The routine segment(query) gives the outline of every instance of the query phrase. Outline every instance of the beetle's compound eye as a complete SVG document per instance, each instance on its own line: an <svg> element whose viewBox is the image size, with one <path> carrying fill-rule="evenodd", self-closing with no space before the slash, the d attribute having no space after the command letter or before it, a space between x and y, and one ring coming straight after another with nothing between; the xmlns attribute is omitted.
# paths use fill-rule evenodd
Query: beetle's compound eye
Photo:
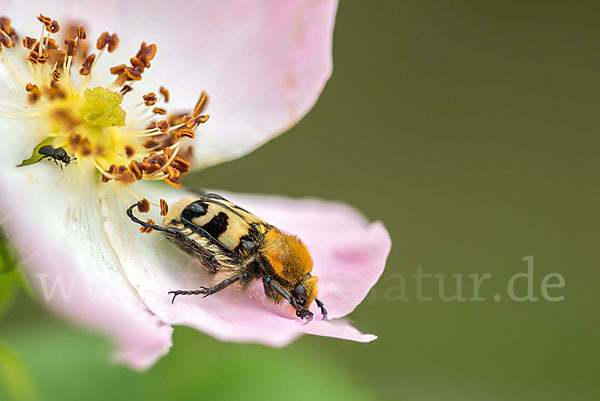
<svg viewBox="0 0 600 401"><path fill-rule="evenodd" d="M300 303L303 304L305 303L306 295L306 291L305 287L301 284L299 284L294 288L293 293L294 297L299 300L303 302Z"/></svg>
<svg viewBox="0 0 600 401"><path fill-rule="evenodd" d="M207 204L200 201L196 201L186 206L182 213L182 217L186 220L190 221L195 218L203 216L207 213Z"/></svg>

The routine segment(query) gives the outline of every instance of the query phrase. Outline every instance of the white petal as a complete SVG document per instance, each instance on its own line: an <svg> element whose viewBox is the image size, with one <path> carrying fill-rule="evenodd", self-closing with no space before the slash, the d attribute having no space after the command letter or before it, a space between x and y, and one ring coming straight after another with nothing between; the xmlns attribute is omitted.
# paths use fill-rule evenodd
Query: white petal
<svg viewBox="0 0 600 401"><path fill-rule="evenodd" d="M18 169L6 169L0 175L0 209L11 241L24 260L25 270L41 301L58 313L79 324L110 336L117 344L117 358L135 368L145 369L167 352L171 345L172 328L150 312L124 274L104 231L101 208L112 207L113 200L105 195L99 196L95 184L88 180L90 175L71 166L63 172L49 161Z"/></svg>
<svg viewBox="0 0 600 401"><path fill-rule="evenodd" d="M35 16L40 12L55 19L83 21L90 34L88 40L93 45L98 34L106 30L119 33L121 43L115 55L104 55L115 65L125 63L134 55L142 41L158 44L158 52L151 68L144 73L143 85L157 92L159 85L165 85L171 92L170 108L186 111L192 109L202 90L206 90L211 98L208 111L212 118L199 128L195 141L196 167L206 166L243 155L290 128L312 108L331 73L333 27L337 4L336 0L271 0L251 1L247 0L145 1L77 1L55 0L46 3L40 0L28 1L25 9L20 1L12 0L4 11L13 18L15 27L24 26L35 36L39 29Z"/></svg>

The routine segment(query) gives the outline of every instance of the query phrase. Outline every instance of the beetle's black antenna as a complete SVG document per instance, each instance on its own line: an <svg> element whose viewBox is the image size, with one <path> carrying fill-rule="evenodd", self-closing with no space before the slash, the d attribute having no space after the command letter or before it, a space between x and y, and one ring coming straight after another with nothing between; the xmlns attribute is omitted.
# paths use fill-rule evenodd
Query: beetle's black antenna
<svg viewBox="0 0 600 401"><path fill-rule="evenodd" d="M133 215L133 209L137 207L138 203L136 202L127 209L127 214L132 221L144 227L153 229L159 231L169 232L171 231L161 226L156 225L145 222L139 219Z"/></svg>

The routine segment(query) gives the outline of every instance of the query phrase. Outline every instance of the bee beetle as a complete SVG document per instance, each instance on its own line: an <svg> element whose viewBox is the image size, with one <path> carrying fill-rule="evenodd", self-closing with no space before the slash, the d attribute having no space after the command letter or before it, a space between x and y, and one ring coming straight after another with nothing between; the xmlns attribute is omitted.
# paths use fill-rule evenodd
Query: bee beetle
<svg viewBox="0 0 600 401"><path fill-rule="evenodd" d="M207 272L214 274L219 273L224 279L212 287L200 287L194 290L177 290L168 292L173 295L173 303L178 295L200 295L209 296L222 290L235 283L239 283L244 287L254 280L262 279L265 296L277 303L284 299L294 308L297 316L310 322L314 316L308 309L314 300L320 309L324 320L328 319L324 303L317 299L317 277L311 274L313 261L307 248L298 237L283 232L217 194L210 193L197 198L190 198L179 201L170 209L164 218L162 226L155 225L152 221L145 222L133 216L133 210L139 203L132 204L127 210L127 214L131 220L145 228L163 232L167 238L200 262Z"/></svg>
<svg viewBox="0 0 600 401"><path fill-rule="evenodd" d="M58 165L57 161L61 162L68 166L72 160L76 160L76 158L71 158L67 153L62 147L56 148L50 145L45 145L39 148L38 153L43 156L39 160L46 158L49 160L53 160ZM62 163L59 167L63 168Z"/></svg>

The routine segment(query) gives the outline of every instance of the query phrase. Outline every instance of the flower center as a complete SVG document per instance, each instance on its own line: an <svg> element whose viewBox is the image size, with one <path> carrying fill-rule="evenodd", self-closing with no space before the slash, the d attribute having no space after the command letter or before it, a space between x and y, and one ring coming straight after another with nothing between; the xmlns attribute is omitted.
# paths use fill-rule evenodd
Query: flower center
<svg viewBox="0 0 600 401"><path fill-rule="evenodd" d="M143 179L164 181L176 187L180 186L180 177L189 170L190 164L186 159L191 155L190 139L195 137L195 128L208 120L209 116L203 114L208 98L204 92L191 113L169 114L165 107L169 100L169 92L161 85L158 96L153 92L140 95L140 101L124 107L124 96L135 96L134 84L140 81L145 70L149 68L157 50L156 45L143 42L137 54L129 60L129 65L123 64L110 68L110 74L115 76L113 81L103 85L96 73L98 60L105 52L112 53L119 43L118 35L105 32L96 40L96 53L88 53L87 34L82 25L69 27L62 33L64 46L59 45L54 36L61 30L58 21L41 15L37 18L42 24L42 32L38 39L25 36L19 46L19 38L7 17L0 17L0 58L17 88L23 88L23 98L10 103L10 107L0 106L0 115L11 118L25 118L36 123L42 133L42 140L32 152L32 158L23 164L37 162L41 155L48 156L49 149L61 149L62 161L77 160L75 168L89 165L95 167L102 182L113 181L128 184Z"/></svg>

